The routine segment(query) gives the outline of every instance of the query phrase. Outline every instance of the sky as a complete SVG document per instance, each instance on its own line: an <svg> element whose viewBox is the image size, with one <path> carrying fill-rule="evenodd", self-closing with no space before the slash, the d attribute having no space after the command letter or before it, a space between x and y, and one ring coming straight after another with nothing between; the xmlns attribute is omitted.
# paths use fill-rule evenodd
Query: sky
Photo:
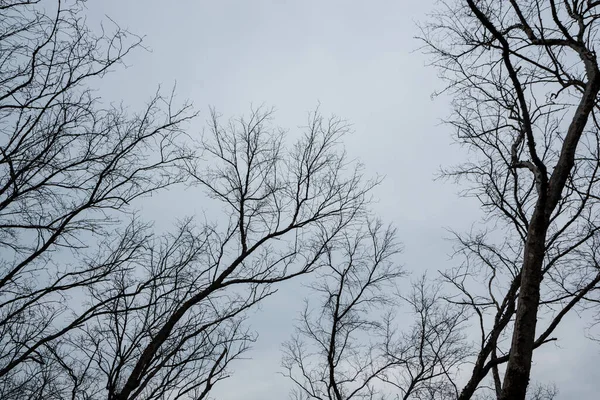
<svg viewBox="0 0 600 400"><path fill-rule="evenodd" d="M374 211L386 222L395 224L405 250L400 258L406 269L417 275L427 270L430 276L457 263L449 258L452 250L448 229L467 231L480 216L477 203L459 196L457 186L434 179L441 166L449 166L465 157L466 153L451 142L451 129L439 122L450 113L447 97L432 98L432 93L444 86L420 49L417 23L426 21L435 1L349 1L215 0L211 1L103 0L87 3L89 21L94 24L107 15L122 27L143 36L149 51L135 51L126 61L128 66L103 79L100 93L106 101L121 101L134 109L141 106L155 92L158 85L169 88L176 83L178 100L190 99L200 113L200 120L189 128L200 131L211 105L226 117L247 113L252 105L274 106L276 125L293 130L305 123L307 114L318 105L324 114L334 113L352 123L353 133L345 141L348 153L365 163L367 176L382 175L386 178L375 191ZM226 400L286 399L291 385L280 374L280 344L291 335L293 319L300 310L304 291L297 283L285 285L252 316L250 324L261 336L246 360L236 363L234 376L213 391L213 397ZM595 363L600 347L584 338L582 321L576 315L569 317L559 333L564 339L535 353L534 379L556 383L560 390L559 399L595 399L600 372ZM173 191L144 203L145 214L156 220L157 227L166 227L173 219L207 210L202 202Z"/></svg>

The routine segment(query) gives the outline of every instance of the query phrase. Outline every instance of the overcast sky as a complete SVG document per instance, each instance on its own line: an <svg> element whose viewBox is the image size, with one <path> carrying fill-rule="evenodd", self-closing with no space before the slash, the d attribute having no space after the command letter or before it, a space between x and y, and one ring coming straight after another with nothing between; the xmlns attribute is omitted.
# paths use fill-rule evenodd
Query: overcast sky
<svg viewBox="0 0 600 400"><path fill-rule="evenodd" d="M430 98L433 91L442 87L435 70L426 66L427 59L419 50L417 21L425 21L434 1L325 1L321 0L283 1L102 0L88 3L90 20L93 24L106 14L123 27L146 37L144 42L151 52L137 51L127 60L129 68L115 73L102 82L101 94L111 101L122 101L134 109L150 97L160 83L168 88L176 82L179 99L189 98L201 112L201 119L190 129L201 130L210 105L226 116L247 113L251 104L274 106L277 125L293 130L305 122L307 113L319 103L324 114L334 113L351 121L354 132L345 142L349 153L363 161L369 175L385 175L384 183L376 190L375 212L387 222L395 223L405 248L401 262L416 275L428 269L432 275L458 261L449 260L451 248L446 227L465 232L479 217L476 202L457 196L458 189L455 185L432 180L440 167L449 165L466 156L461 149L451 144L449 128L439 123L450 112L446 98ZM289 337L293 318L300 309L303 293L297 284L289 284L264 305L250 322L261 336L250 356L254 360L237 362L234 376L213 392L217 399L241 400L286 399L289 391L289 382L279 374L280 344ZM563 340L536 353L534 371L535 379L555 382L561 391L559 399L596 399L600 370L597 365L599 346L584 339L581 320L572 315L559 333ZM169 193L146 204L146 215L156 216L158 227L168 223L174 218L201 211L206 207L196 199Z"/></svg>

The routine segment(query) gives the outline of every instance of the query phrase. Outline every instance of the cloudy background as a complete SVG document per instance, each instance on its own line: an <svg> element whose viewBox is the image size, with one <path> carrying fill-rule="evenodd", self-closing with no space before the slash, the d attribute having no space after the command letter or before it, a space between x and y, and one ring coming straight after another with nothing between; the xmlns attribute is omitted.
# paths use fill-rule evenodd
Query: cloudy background
<svg viewBox="0 0 600 400"><path fill-rule="evenodd" d="M379 216L398 227L399 238L406 248L401 261L415 275L428 270L431 276L459 261L448 258L452 249L447 229L467 231L479 217L475 201L457 197L457 186L433 180L440 167L449 165L466 156L459 147L451 144L449 128L439 123L449 113L448 100L442 97L432 99L431 94L442 87L434 69L426 67L427 59L419 50L417 22L425 20L435 1L335 1L215 0L211 1L103 0L88 2L89 22L95 27L107 15L125 28L145 36L144 42L150 51L138 50L127 59L128 68L120 70L103 80L100 92L105 101L121 101L135 111L155 92L159 84L168 89L176 82L178 100L190 99L201 113L200 118L190 127L191 133L200 132L211 105L227 117L247 113L252 104L276 107L275 123L292 132L304 123L308 112L319 104L324 115L333 113L351 121L354 133L345 140L349 154L364 161L368 175L385 175L384 183L374 192L377 199L374 209ZM237 362L234 376L217 387L213 394L215 398L236 400L286 399L290 383L279 374L280 345L291 333L293 319L301 308L303 289L295 282L284 287L251 318L251 325L261 335L250 356L253 360ZM535 353L534 379L555 382L560 389L560 399L596 399L600 370L597 365L599 346L585 339L583 331L584 322L574 315L566 320L558 334L562 340ZM167 229L175 218L211 210L205 200L173 191L144 202L144 215L156 221L157 229Z"/></svg>

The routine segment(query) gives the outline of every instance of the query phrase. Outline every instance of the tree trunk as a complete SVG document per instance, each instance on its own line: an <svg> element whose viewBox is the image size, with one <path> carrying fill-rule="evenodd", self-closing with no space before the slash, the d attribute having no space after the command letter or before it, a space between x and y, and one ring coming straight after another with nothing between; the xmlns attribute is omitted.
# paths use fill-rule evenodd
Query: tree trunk
<svg viewBox="0 0 600 400"><path fill-rule="evenodd" d="M521 282L510 353L506 372L504 377L503 388L499 400L511 400L524 399L529 380L535 337L535 333L540 295L539 291L542 278L542 268L545 251L545 238L548 227L548 218L544 210L543 199L540 199L533 214L524 251L524 257L521 275Z"/></svg>

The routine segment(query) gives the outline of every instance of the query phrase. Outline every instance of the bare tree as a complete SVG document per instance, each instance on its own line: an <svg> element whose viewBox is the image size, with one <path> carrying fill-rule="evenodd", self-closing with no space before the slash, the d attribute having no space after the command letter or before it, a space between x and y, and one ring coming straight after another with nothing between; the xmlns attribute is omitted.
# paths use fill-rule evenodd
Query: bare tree
<svg viewBox="0 0 600 400"><path fill-rule="evenodd" d="M423 30L423 38L443 78L449 82L445 92L452 95L455 113L449 122L456 130L456 140L469 148L470 161L445 173L468 182L466 194L478 198L486 214L487 229L468 235L458 235L459 253L465 256L463 265L443 274L458 291L453 301L470 306L474 310L480 329L480 347L471 376L459 398L470 399L491 371L495 391L499 399L525 399L534 349L547 342L565 315L579 304L594 299L600 280L598 252L599 207L598 180L600 139L597 118L600 77L596 52L600 3L592 1L556 1L552 0L508 1L467 0L441 3L440 10ZM507 363L503 379L497 366Z"/></svg>
<svg viewBox="0 0 600 400"><path fill-rule="evenodd" d="M453 381L455 371L467 355L460 327L465 317L465 307L457 307L443 301L436 287L428 286L424 278L414 284L408 296L396 295L398 279L405 275L405 271L399 267L394 257L399 251L394 230L378 222L367 224L368 230L346 233L341 241L328 248L328 262L311 288L319 301L307 301L294 337L284 345L283 373L295 383L294 399L325 399L336 400L390 398L415 399L440 399L458 393ZM401 298L410 308L410 315L417 319L408 323L409 329L403 329L394 315L394 309L399 307Z"/></svg>
<svg viewBox="0 0 600 400"><path fill-rule="evenodd" d="M102 107L88 84L119 64L124 56L139 45L139 39L115 27L113 33L94 34L84 26L79 3L24 1L3 1L0 25L0 212L0 398L51 398L59 392L61 368L55 343L64 335L89 320L98 310L98 304L74 309L66 304L84 288L103 283L123 270L122 264L132 248L143 245L142 238L128 230L111 243L105 242L96 256L90 248L103 237L114 236L115 227L134 210L128 205L138 198L181 181L176 166L192 154L177 144L182 124L194 116L187 104L179 108L172 107L172 98L156 95L141 113L128 115L122 107ZM108 246L111 252L104 263L99 259Z"/></svg>
<svg viewBox="0 0 600 400"><path fill-rule="evenodd" d="M551 400L555 399L558 394L558 390L555 385L535 385L535 386L528 388L528 397L532 400Z"/></svg>
<svg viewBox="0 0 600 400"><path fill-rule="evenodd" d="M94 34L85 25L81 2L11 1L1 3L0 36L0 315L0 396L4 399L204 399L215 384L229 375L229 363L248 349L255 336L244 325L246 311L274 291L273 285L319 267L330 243L364 212L370 188L378 182L363 179L360 165L347 160L339 141L348 128L342 120L311 114L303 133L294 143L270 123L271 111L255 110L248 119L231 120L224 126L213 112L209 133L199 142L182 132L186 122L196 115L187 104L176 109L172 97L155 96L140 114L130 114L122 107L103 107L89 86L115 66L140 43L138 38L115 27L113 33ZM180 182L199 187L223 208L224 219L184 219L171 234L158 234L135 214L136 199Z"/></svg>
<svg viewBox="0 0 600 400"><path fill-rule="evenodd" d="M138 343L132 342L128 348L135 349L129 362L122 362L121 371L115 374L113 399L133 399L147 391L164 390L164 384L155 378L156 374L172 373L163 366L179 359L194 379L173 381L173 388L196 387L200 381L205 386L191 398L202 398L214 383L225 376L224 363L230 359L225 356L236 354L245 349L250 338L247 332L239 329L237 316L272 292L273 284L310 272L320 265L330 243L346 227L363 213L368 191L375 182L363 182L359 166L347 162L337 142L347 128L341 120L334 118L326 120L316 114L311 114L306 131L291 148L286 146L282 130L269 126L270 112L255 111L248 119L231 120L224 128L214 112L210 132L202 141L208 166L197 160L190 160L185 169L193 178L193 184L203 187L208 194L225 206L228 223L223 225L203 224L200 232L189 235L196 243L182 248L187 252L193 252L181 262L157 264L181 268L182 272L168 272L171 283L160 283L160 292L171 286L167 309L152 310L149 315L158 316L147 331L140 330ZM203 371L189 363L195 359L205 362L207 358L215 361L210 372L196 380L196 375ZM172 241L179 247L182 239L178 238ZM130 287L138 291L139 283ZM156 307L153 302L143 306ZM141 398L160 398L154 395Z"/></svg>

